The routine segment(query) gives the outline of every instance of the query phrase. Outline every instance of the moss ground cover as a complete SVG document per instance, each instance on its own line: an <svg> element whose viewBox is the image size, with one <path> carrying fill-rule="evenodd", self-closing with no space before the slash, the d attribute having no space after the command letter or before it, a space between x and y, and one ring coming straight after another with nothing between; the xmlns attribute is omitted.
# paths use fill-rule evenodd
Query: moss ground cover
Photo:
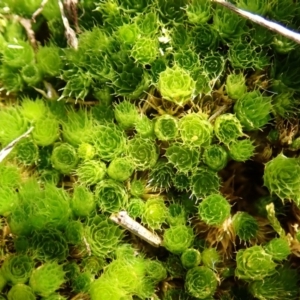
<svg viewBox="0 0 300 300"><path fill-rule="evenodd" d="M295 300L300 298L299 258L300 254L300 163L299 155L300 81L300 45L250 22L209 0L159 0L43 1L3 0L0 4L0 150L32 127L30 134L19 142L0 164L0 299L86 300L227 299ZM231 0L234 5L282 24L296 31L300 28L300 2L291 0ZM109 217L123 211L139 225L139 235L126 230ZM162 242L157 247L141 238L143 234L154 235Z"/></svg>

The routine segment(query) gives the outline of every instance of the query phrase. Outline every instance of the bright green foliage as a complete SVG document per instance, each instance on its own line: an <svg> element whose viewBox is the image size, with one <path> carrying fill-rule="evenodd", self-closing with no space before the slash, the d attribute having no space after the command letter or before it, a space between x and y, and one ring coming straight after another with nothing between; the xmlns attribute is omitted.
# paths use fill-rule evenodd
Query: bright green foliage
<svg viewBox="0 0 300 300"><path fill-rule="evenodd" d="M50 295L50 296L42 298L42 300L66 300L68 299L63 296L57 293L54 293Z"/></svg>
<svg viewBox="0 0 300 300"><path fill-rule="evenodd" d="M69 281L70 281L80 274L80 268L78 264L74 261L68 261L63 267L64 272L65 270L66 275L66 279Z"/></svg>
<svg viewBox="0 0 300 300"><path fill-rule="evenodd" d="M167 272L165 268L161 262L157 260L152 260L148 259L150 260L145 261L146 267L146 273L149 278L155 283L158 283L163 280L167 278Z"/></svg>
<svg viewBox="0 0 300 300"><path fill-rule="evenodd" d="M251 294L256 298L260 300L270 300L293 299L297 299L299 288L298 279L299 281L299 276L296 269L292 269L287 265L283 265L278 268L276 273L271 276L266 277L262 280L254 281L250 284L249 289Z"/></svg>
<svg viewBox="0 0 300 300"><path fill-rule="evenodd" d="M243 136L242 126L239 120L235 115L231 114L222 114L216 118L214 126L214 131L216 135L220 142L222 142L227 145L231 142L236 141L239 137Z"/></svg>
<svg viewBox="0 0 300 300"><path fill-rule="evenodd" d="M189 22L196 25L205 24L207 23L212 16L211 11L211 5L210 1L204 0L193 0L187 4L186 8L186 12Z"/></svg>
<svg viewBox="0 0 300 300"><path fill-rule="evenodd" d="M216 172L206 168L199 168L194 172L193 172L191 180L191 187L193 194L194 195L198 198L202 198L217 192L220 186L220 178L219 178L217 173Z"/></svg>
<svg viewBox="0 0 300 300"><path fill-rule="evenodd" d="M29 284L35 293L40 296L47 297L57 290L64 283L64 279L65 273L63 269L63 266L54 261L50 262L47 262L36 269L32 273Z"/></svg>
<svg viewBox="0 0 300 300"><path fill-rule="evenodd" d="M37 98L38 99L33 100L27 97L26 97L22 99L22 103L21 114L29 121L33 123L45 117L45 116L49 111L49 110L45 103L46 102L41 99Z"/></svg>
<svg viewBox="0 0 300 300"><path fill-rule="evenodd" d="M114 106L114 114L118 124L123 130L132 129L137 122L139 117L139 115L136 106L132 103L126 100L123 101Z"/></svg>
<svg viewBox="0 0 300 300"><path fill-rule="evenodd" d="M27 285L23 284L20 283L13 286L9 291L7 295L8 299L9 300L18 300L22 299L31 300L35 300L36 298L36 297L32 288Z"/></svg>
<svg viewBox="0 0 300 300"><path fill-rule="evenodd" d="M200 153L198 149L189 147L181 144L179 143L175 143L168 147L166 153L167 154L165 154L168 159L174 166L179 172L186 173L192 171L198 164L199 163Z"/></svg>
<svg viewBox="0 0 300 300"><path fill-rule="evenodd" d="M105 163L99 160L87 160L78 165L76 171L75 171L79 181L80 182L88 186L93 185L98 183L105 177L106 171L106 167Z"/></svg>
<svg viewBox="0 0 300 300"><path fill-rule="evenodd" d="M177 118L167 114L163 114L165 115L160 116L155 119L154 127L154 131L156 136L159 140L164 141L172 140L176 138L178 133L178 122Z"/></svg>
<svg viewBox="0 0 300 300"><path fill-rule="evenodd" d="M221 170L226 167L228 160L228 154L224 147L217 144L213 144L205 149L203 155L203 162L211 169L215 171L217 171Z"/></svg>
<svg viewBox="0 0 300 300"><path fill-rule="evenodd" d="M14 234L21 235L26 235L30 234L32 230L41 230L47 226L58 228L63 228L69 220L70 213L69 200L65 191L56 187L56 186L51 183L46 184L43 191L40 187L35 178L34 179L26 181L19 189L19 195L20 201L9 217L8 222L11 230Z"/></svg>
<svg viewBox="0 0 300 300"><path fill-rule="evenodd" d="M18 204L18 196L16 192L11 188L4 185L0 185L0 215L3 216L8 216L15 208Z"/></svg>
<svg viewBox="0 0 300 300"><path fill-rule="evenodd" d="M15 285L21 283L26 283L30 276L34 265L32 258L27 255L9 255L11 256L7 257L3 263L1 270L5 278L10 285Z"/></svg>
<svg viewBox="0 0 300 300"><path fill-rule="evenodd" d="M114 158L119 156L120 154L124 153L126 145L126 139L123 133L117 126L112 124L108 125L100 125L96 127L95 132L93 138L93 143L95 147L97 155L99 155L100 159L106 161L110 161Z"/></svg>
<svg viewBox="0 0 300 300"><path fill-rule="evenodd" d="M59 230L51 229L47 229L34 233L32 240L32 245L35 250L35 254L38 259L47 261L48 260L56 260L60 262L65 260L68 254L68 247L67 242L64 236Z"/></svg>
<svg viewBox="0 0 300 300"><path fill-rule="evenodd" d="M82 186L75 186L74 189L73 196L70 204L73 214L78 217L88 217L95 208L96 204L95 203L94 194L87 189L86 187Z"/></svg>
<svg viewBox="0 0 300 300"><path fill-rule="evenodd" d="M260 15L264 15L267 11L269 6L268 5L268 1L266 0L237 0L236 3L238 7L247 11Z"/></svg>
<svg viewBox="0 0 300 300"><path fill-rule="evenodd" d="M299 162L297 158L289 158L283 155L284 154L280 154L271 160L265 165L264 180L264 184L269 190L272 194L276 194L281 200L294 200L300 206L300 167Z"/></svg>
<svg viewBox="0 0 300 300"><path fill-rule="evenodd" d="M136 16L135 21L138 27L138 29L142 36L152 36L154 37L158 32L159 26L158 17L155 11L149 11L144 14L138 15Z"/></svg>
<svg viewBox="0 0 300 300"><path fill-rule="evenodd" d="M236 234L241 240L246 241L246 242L256 238L257 236L258 231L259 227L257 221L254 217L249 214L245 212L238 212L233 216L232 221L232 225Z"/></svg>
<svg viewBox="0 0 300 300"><path fill-rule="evenodd" d="M15 153L17 158L19 162L25 165L32 165L37 163L39 157L38 148L36 144L31 140L30 139L26 139L26 140L21 141L16 145L15 149Z"/></svg>
<svg viewBox="0 0 300 300"><path fill-rule="evenodd" d="M135 129L139 135L143 138L150 138L150 139L155 137L154 132L154 122L145 115L141 115L137 121L137 122L135 125Z"/></svg>
<svg viewBox="0 0 300 300"><path fill-rule="evenodd" d="M180 225L184 225L186 222L186 213L182 205L175 203L171 203L168 208L168 212L167 221L169 225L173 226Z"/></svg>
<svg viewBox="0 0 300 300"><path fill-rule="evenodd" d="M62 143L54 147L51 158L52 163L54 168L64 174L70 174L73 169L77 166L78 162L78 156L75 148L69 144L65 143Z"/></svg>
<svg viewBox="0 0 300 300"><path fill-rule="evenodd" d="M157 161L157 162L151 170L149 174L148 182L150 186L152 186L155 190L158 189L164 189L168 190L171 186L172 178L174 174L174 170L172 165L167 163L169 162L166 159L162 158Z"/></svg>
<svg viewBox="0 0 300 300"><path fill-rule="evenodd" d="M175 103L181 106L195 97L195 82L191 76L189 72L177 66L172 67L174 68L168 68L160 73L158 82L157 86L163 98L170 101Z"/></svg>
<svg viewBox="0 0 300 300"><path fill-rule="evenodd" d="M217 226L221 225L230 215L230 210L231 208L229 203L228 202L222 195L218 194L211 194L202 201L199 205L198 210L200 218L208 225Z"/></svg>
<svg viewBox="0 0 300 300"><path fill-rule="evenodd" d="M93 129L92 124L92 120L90 116L87 111L82 109L77 111L71 110L67 112L67 120L64 122L62 122L62 128L63 126L62 134L64 141L76 147L77 146L84 142L88 142L90 136Z"/></svg>
<svg viewBox="0 0 300 300"><path fill-rule="evenodd" d="M30 63L32 64L26 65L22 68L20 73L22 77L22 78L28 85L29 86L35 86L39 84L42 80L42 76L41 71L39 68L35 63Z"/></svg>
<svg viewBox="0 0 300 300"><path fill-rule="evenodd" d="M58 47L52 46L42 46L44 47L39 47L38 50L37 55L36 53L38 65L42 73L47 76L57 76L62 67L62 63L60 55L60 50Z"/></svg>
<svg viewBox="0 0 300 300"><path fill-rule="evenodd" d="M236 100L240 98L245 94L247 90L245 78L242 72L237 74L231 73L233 74L229 74L226 79L226 84L225 86L227 94L230 98Z"/></svg>
<svg viewBox="0 0 300 300"><path fill-rule="evenodd" d="M288 257L291 253L291 251L288 240L283 238L274 238L264 247L266 252L272 256L273 260L280 261L287 259Z"/></svg>
<svg viewBox="0 0 300 300"><path fill-rule="evenodd" d="M117 212L122 209L127 205L128 199L128 195L123 185L111 179L101 181L99 184L97 184L95 193L96 201L100 209L105 212Z"/></svg>
<svg viewBox="0 0 300 300"><path fill-rule="evenodd" d="M152 140L146 139L137 136L132 139L128 141L128 154L132 159L137 170L144 170L152 168L156 163L159 155L158 154L158 149L156 145Z"/></svg>
<svg viewBox="0 0 300 300"><path fill-rule="evenodd" d="M185 287L188 293L192 296L197 298L198 299L208 299L208 297L213 296L216 290L218 283L217 277L216 276L214 272L208 268L206 267L203 266L199 267L195 267L189 270L188 270L185 281Z"/></svg>
<svg viewBox="0 0 300 300"><path fill-rule="evenodd" d="M257 245L246 249L242 249L238 251L236 258L237 266L235 271L235 275L240 279L247 280L245 281L261 280L276 273L276 264L272 261L272 256L265 251L261 246Z"/></svg>
<svg viewBox="0 0 300 300"><path fill-rule="evenodd" d="M210 143L212 138L213 128L209 121L207 120L207 116L203 114L191 113L182 117L179 122L179 129L181 138L183 143L195 147L204 146L208 146Z"/></svg>
<svg viewBox="0 0 300 300"><path fill-rule="evenodd" d="M201 254L198 250L191 248L189 248L182 253L181 258L182 265L187 269L189 269L195 267L199 265L201 261Z"/></svg>
<svg viewBox="0 0 300 300"><path fill-rule="evenodd" d="M222 40L227 41L234 41L240 39L242 35L247 33L248 29L249 28L245 27L246 23L246 19L236 14L230 10L222 6L218 6L216 10L214 12L213 25L219 33L220 36Z"/></svg>
<svg viewBox="0 0 300 300"><path fill-rule="evenodd" d="M83 224L79 221L70 221L67 225L65 229L65 238L67 242L67 243L75 245L82 243L83 239L83 235L84 231Z"/></svg>
<svg viewBox="0 0 300 300"><path fill-rule="evenodd" d="M202 261L203 265L214 270L215 270L215 265L219 263L221 260L221 258L219 254L216 249L217 248L205 248L201 254Z"/></svg>
<svg viewBox="0 0 300 300"><path fill-rule="evenodd" d="M20 109L16 107L10 106L11 107L1 108L0 113L0 142L3 148L5 146L15 139L24 133L25 133L28 128L28 124L26 119L23 116Z"/></svg>
<svg viewBox="0 0 300 300"><path fill-rule="evenodd" d="M14 188L18 187L21 183L21 176L19 170L16 165L12 165L0 163L0 186L3 187L9 187Z"/></svg>
<svg viewBox="0 0 300 300"><path fill-rule="evenodd" d="M163 243L167 250L174 254L180 254L182 253L192 245L194 238L194 234L192 228L184 225L175 225L177 226L172 226L168 229L165 230L164 235L164 241Z"/></svg>
<svg viewBox="0 0 300 300"><path fill-rule="evenodd" d="M132 217L133 218L141 218L144 213L145 207L145 203L142 199L138 198L131 198L127 207L127 209L128 215Z"/></svg>
<svg viewBox="0 0 300 300"><path fill-rule="evenodd" d="M85 230L85 234L87 241L90 246L92 253L93 254L98 257L104 257L110 254L116 248L119 243L123 233L121 229L110 221L104 218L96 217L91 221L91 223L86 226Z"/></svg>
<svg viewBox="0 0 300 300"><path fill-rule="evenodd" d="M149 64L151 64L156 58L158 56L159 46L158 40L148 37L141 37L136 40L136 41L133 46L131 51L131 55L135 60L135 61L144 65Z"/></svg>
<svg viewBox="0 0 300 300"><path fill-rule="evenodd" d="M59 122L52 116L48 116L48 117L37 120L34 126L34 129L32 133L32 136L35 143L40 146L47 146L52 144L58 139L59 135Z"/></svg>
<svg viewBox="0 0 300 300"><path fill-rule="evenodd" d="M89 290L92 282L94 281L94 276L92 275L88 272L83 272L85 273L80 273L78 276L73 279L71 285L74 292L78 293L82 292L83 293L88 293Z"/></svg>
<svg viewBox="0 0 300 300"><path fill-rule="evenodd" d="M148 225L151 229L160 229L163 223L165 223L167 217L168 211L163 199L161 198L153 198L146 201L143 215L142 216L142 221L143 223Z"/></svg>
<svg viewBox="0 0 300 300"><path fill-rule="evenodd" d="M241 140L238 140L229 144L228 149L229 147L229 156L234 160L239 162L243 162L250 159L254 154L254 151L255 147L250 139L245 139Z"/></svg>
<svg viewBox="0 0 300 300"><path fill-rule="evenodd" d="M143 180L139 180L135 179L131 181L130 186L130 192L132 196L139 197L143 196L144 192L145 193L146 188L146 184Z"/></svg>
<svg viewBox="0 0 300 300"><path fill-rule="evenodd" d="M107 175L108 173L109 177L117 181L124 181L128 179L132 174L134 170L134 167L132 162L130 158L126 157L120 157L112 160L107 170Z"/></svg>
<svg viewBox="0 0 300 300"><path fill-rule="evenodd" d="M95 155L95 149L91 144L87 143L81 143L78 148L77 153L78 153L78 157L86 161L93 159Z"/></svg>
<svg viewBox="0 0 300 300"><path fill-rule="evenodd" d="M23 67L25 65L29 65L34 59L34 53L33 49L28 42L23 41L19 41L16 43L11 43L6 47L4 48L2 60L4 65L14 69L18 69Z"/></svg>
<svg viewBox="0 0 300 300"><path fill-rule="evenodd" d="M271 107L272 107L271 102L271 97L264 97L260 92L256 90L256 91L246 93L240 98L236 102L234 108L237 117L240 121L243 126L246 130L254 130L259 129L266 125L271 119L270 115Z"/></svg>

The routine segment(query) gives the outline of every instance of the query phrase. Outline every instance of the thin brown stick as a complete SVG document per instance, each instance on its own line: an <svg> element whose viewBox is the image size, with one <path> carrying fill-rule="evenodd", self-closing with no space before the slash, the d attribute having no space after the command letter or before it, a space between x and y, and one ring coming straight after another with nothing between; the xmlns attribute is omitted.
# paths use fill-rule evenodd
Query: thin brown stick
<svg viewBox="0 0 300 300"><path fill-rule="evenodd" d="M250 20L260 25L265 27L270 30L278 33L290 39L299 44L300 44L300 34L296 32L294 32L288 29L281 25L271 21L269 21L260 16L240 9L236 7L232 4L226 1L222 0L210 0L213 2L220 4L245 18Z"/></svg>

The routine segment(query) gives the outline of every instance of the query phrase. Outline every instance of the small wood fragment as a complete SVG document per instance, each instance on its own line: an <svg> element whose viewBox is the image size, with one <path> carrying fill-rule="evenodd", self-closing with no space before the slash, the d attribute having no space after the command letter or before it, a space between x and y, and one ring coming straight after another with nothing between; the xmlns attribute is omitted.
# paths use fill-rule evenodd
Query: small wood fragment
<svg viewBox="0 0 300 300"><path fill-rule="evenodd" d="M116 223L134 234L150 244L155 247L157 247L161 246L162 242L161 238L144 227L129 216L126 211L121 211L117 213L113 213L110 217L110 219Z"/></svg>

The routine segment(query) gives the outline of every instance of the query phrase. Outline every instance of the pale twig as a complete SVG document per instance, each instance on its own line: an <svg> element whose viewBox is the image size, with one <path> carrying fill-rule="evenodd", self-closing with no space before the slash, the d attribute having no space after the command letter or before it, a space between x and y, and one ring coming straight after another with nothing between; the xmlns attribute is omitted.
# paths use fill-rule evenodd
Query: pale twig
<svg viewBox="0 0 300 300"><path fill-rule="evenodd" d="M42 2L39 8L33 13L32 17L32 21L35 22L36 17L42 12L44 8L48 1L49 0L42 0Z"/></svg>
<svg viewBox="0 0 300 300"><path fill-rule="evenodd" d="M86 239L86 237L83 237L83 240L87 250L89 256L91 256L92 252L91 254L91 249L89 244Z"/></svg>
<svg viewBox="0 0 300 300"><path fill-rule="evenodd" d="M73 48L77 50L78 48L78 39L77 39L75 31L70 27L69 22L66 16L65 16L63 4L61 1L62 0L58 0L58 2L61 14L62 19L65 29L65 34L69 45Z"/></svg>
<svg viewBox="0 0 300 300"><path fill-rule="evenodd" d="M260 16L243 10L236 7L232 4L226 1L222 0L210 0L213 2L220 4L245 18L250 20L258 24L267 28L272 31L274 31L294 41L295 42L300 44L300 34L296 32L294 32L288 29L281 25L271 21L269 21Z"/></svg>
<svg viewBox="0 0 300 300"><path fill-rule="evenodd" d="M0 151L0 162L2 162L13 149L16 144L22 139L28 136L34 128L35 127L30 127L26 132L14 140L10 143L4 148Z"/></svg>
<svg viewBox="0 0 300 300"><path fill-rule="evenodd" d="M35 33L32 28L32 25L31 20L27 19L21 17L16 15L16 16L13 17L23 26L25 30L29 41L32 46L36 51L37 49L37 42L35 37Z"/></svg>
<svg viewBox="0 0 300 300"><path fill-rule="evenodd" d="M120 211L120 212L112 214L110 217L110 219L119 225L126 229L155 247L157 247L161 246L162 242L161 238L144 227L129 216L126 211Z"/></svg>

